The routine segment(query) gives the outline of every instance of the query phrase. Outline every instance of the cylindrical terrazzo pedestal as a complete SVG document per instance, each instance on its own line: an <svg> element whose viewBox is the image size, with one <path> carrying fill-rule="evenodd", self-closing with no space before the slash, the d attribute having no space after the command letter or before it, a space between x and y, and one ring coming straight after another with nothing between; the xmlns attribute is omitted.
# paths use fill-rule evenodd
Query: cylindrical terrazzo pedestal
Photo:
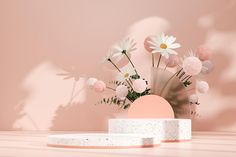
<svg viewBox="0 0 236 157"><path fill-rule="evenodd" d="M126 134L119 134L99 133L90 133L88 134L68 134L50 135L48 136L48 140L47 145L52 147L73 148L97 149L104 149L123 148L136 148L151 147L158 146L160 143L160 139L157 138L149 135Z"/></svg>
<svg viewBox="0 0 236 157"><path fill-rule="evenodd" d="M109 119L109 133L118 133L141 134L145 134L160 138L162 142L172 142L187 141L191 140L191 120L189 119Z"/></svg>

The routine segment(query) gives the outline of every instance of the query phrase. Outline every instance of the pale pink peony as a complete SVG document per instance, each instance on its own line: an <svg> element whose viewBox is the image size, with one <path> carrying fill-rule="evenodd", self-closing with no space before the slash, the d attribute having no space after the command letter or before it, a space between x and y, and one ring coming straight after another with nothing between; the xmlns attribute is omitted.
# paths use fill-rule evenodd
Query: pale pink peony
<svg viewBox="0 0 236 157"><path fill-rule="evenodd" d="M194 104L198 103L198 99L199 99L197 95L195 94L193 94L189 96L189 102Z"/></svg>
<svg viewBox="0 0 236 157"><path fill-rule="evenodd" d="M207 82L205 81L198 81L196 84L196 88L199 93L203 93L202 94L207 92L209 88L209 86Z"/></svg>
<svg viewBox="0 0 236 157"><path fill-rule="evenodd" d="M128 88L124 85L121 85L117 86L115 93L116 91L116 95L119 99L124 100L128 93Z"/></svg>
<svg viewBox="0 0 236 157"><path fill-rule="evenodd" d="M147 41L150 41L151 40L151 36L148 36L144 41L144 46L147 51L147 52L152 53L153 49L150 48L151 44Z"/></svg>
<svg viewBox="0 0 236 157"><path fill-rule="evenodd" d="M93 87L94 91L99 92L97 93L103 92L106 88L106 84L102 81L96 81Z"/></svg>
<svg viewBox="0 0 236 157"><path fill-rule="evenodd" d="M98 81L96 78L89 78L86 83L88 87L93 88L94 84Z"/></svg>
<svg viewBox="0 0 236 157"><path fill-rule="evenodd" d="M213 70L214 66L210 60L206 60L202 62L202 66L201 73L203 74L207 74L211 72Z"/></svg>
<svg viewBox="0 0 236 157"><path fill-rule="evenodd" d="M197 49L196 54L198 55L199 59L203 61L208 60L209 60L212 54L212 52L210 48L203 46L201 46Z"/></svg>
<svg viewBox="0 0 236 157"><path fill-rule="evenodd" d="M184 72L189 75L196 75L200 73L202 68L202 63L198 58L194 56L189 56L191 57L188 57L184 59L182 67Z"/></svg>
<svg viewBox="0 0 236 157"><path fill-rule="evenodd" d="M179 57L176 55L170 55L170 57L169 58L165 60L165 63L167 67L174 67L178 65L179 63Z"/></svg>
<svg viewBox="0 0 236 157"><path fill-rule="evenodd" d="M132 86L135 92L140 93L144 92L146 90L147 86L146 81L142 79L138 79L133 82L133 86Z"/></svg>

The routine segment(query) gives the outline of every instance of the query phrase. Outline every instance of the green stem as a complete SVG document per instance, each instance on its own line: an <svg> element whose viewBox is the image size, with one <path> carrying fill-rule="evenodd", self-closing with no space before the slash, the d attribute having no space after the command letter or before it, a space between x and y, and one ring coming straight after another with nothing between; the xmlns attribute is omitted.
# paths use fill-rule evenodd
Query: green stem
<svg viewBox="0 0 236 157"><path fill-rule="evenodd" d="M179 77L180 80L185 74L185 72L182 72Z"/></svg>
<svg viewBox="0 0 236 157"><path fill-rule="evenodd" d="M162 55L160 54L157 66L158 69L160 62Z"/></svg>
<svg viewBox="0 0 236 157"><path fill-rule="evenodd" d="M187 79L186 81L188 81L192 76L191 74Z"/></svg>
<svg viewBox="0 0 236 157"><path fill-rule="evenodd" d="M126 79L126 81L133 91L133 88L130 82Z"/></svg>
<svg viewBox="0 0 236 157"><path fill-rule="evenodd" d="M184 77L181 81L183 81L189 77L191 77L191 75L188 75Z"/></svg>
<svg viewBox="0 0 236 157"><path fill-rule="evenodd" d="M131 79L129 78L130 83L133 84Z"/></svg>
<svg viewBox="0 0 236 157"><path fill-rule="evenodd" d="M184 68L182 68L177 72L176 76L178 76L182 70Z"/></svg>
<svg viewBox="0 0 236 157"><path fill-rule="evenodd" d="M170 81L173 79L175 75L179 74L182 70L181 68L180 70L175 73L171 76L163 87L161 91L160 92L160 96L161 96L164 90Z"/></svg>
<svg viewBox="0 0 236 157"><path fill-rule="evenodd" d="M161 91L160 92L160 96L161 96L164 90L168 84L174 77L176 74L175 72L175 74L171 76L163 87Z"/></svg>
<svg viewBox="0 0 236 157"><path fill-rule="evenodd" d="M107 60L120 72L121 74L121 70L114 64L116 63L112 63L114 62L109 58Z"/></svg>
<svg viewBox="0 0 236 157"><path fill-rule="evenodd" d="M111 90L115 91L115 89L107 86L106 88Z"/></svg>
<svg viewBox="0 0 236 157"><path fill-rule="evenodd" d="M164 70L165 71L169 63L170 62L168 62L165 67Z"/></svg>
<svg viewBox="0 0 236 157"><path fill-rule="evenodd" d="M120 69L114 64L110 58L106 59L121 73L122 73ZM133 87L132 86L126 78L126 81L128 84L132 89L133 91ZM135 69L136 75L137 73ZM128 55L127 57L129 58ZM126 53L125 52L125 54L126 54ZM132 62L131 61L131 63L132 63Z"/></svg>
<svg viewBox="0 0 236 157"><path fill-rule="evenodd" d="M125 51L121 52L124 54L125 54L125 55L131 64L136 74L137 75L138 75L137 71L134 65L129 57Z"/></svg>

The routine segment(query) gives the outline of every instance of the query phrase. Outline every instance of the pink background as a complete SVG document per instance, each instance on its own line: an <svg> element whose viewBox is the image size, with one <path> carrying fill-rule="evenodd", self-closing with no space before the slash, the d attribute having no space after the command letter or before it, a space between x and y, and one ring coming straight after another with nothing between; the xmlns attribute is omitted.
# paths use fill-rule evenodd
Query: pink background
<svg viewBox="0 0 236 157"><path fill-rule="evenodd" d="M236 20L236 1L232 0L118 0L101 0L97 1L85 0L0 0L0 70L1 74L0 81L0 130L78 130L82 131L99 130L106 130L108 118L121 116L121 110L114 106L102 105L93 105L103 96L83 88L84 81L80 76L92 76L109 81L112 74L103 67L101 62L109 47L115 42L127 36L133 37L138 43L138 51L131 56L139 70L143 75L148 77L148 70L150 66L150 57L144 52L143 41L147 35L159 33L163 31L175 35L183 47L178 51L182 53L189 49L196 49L198 45L206 44L215 51L212 59L215 64L215 71L206 77L211 87L210 92L206 95L201 95L201 105L198 109L200 116L193 124L194 130L236 131ZM77 96L70 101L74 79L63 80L63 77L56 75L64 70L72 70L73 77L80 78L76 83Z"/></svg>

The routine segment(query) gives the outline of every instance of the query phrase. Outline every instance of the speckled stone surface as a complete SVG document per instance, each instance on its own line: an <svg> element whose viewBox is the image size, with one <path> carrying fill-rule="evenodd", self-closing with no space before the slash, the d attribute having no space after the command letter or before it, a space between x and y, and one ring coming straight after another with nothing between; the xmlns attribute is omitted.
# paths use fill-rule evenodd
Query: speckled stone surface
<svg viewBox="0 0 236 157"><path fill-rule="evenodd" d="M74 147L81 148L114 148L137 147L151 147L156 146L160 144L160 139L157 138L150 135L146 135L128 134L118 134L98 133L90 133L88 134L71 134L53 135L49 135L47 144L48 146L61 147L69 147L76 148Z"/></svg>
<svg viewBox="0 0 236 157"><path fill-rule="evenodd" d="M191 140L191 120L189 119L109 119L109 133L122 133L145 134L154 136L160 138L162 142L182 141Z"/></svg>

